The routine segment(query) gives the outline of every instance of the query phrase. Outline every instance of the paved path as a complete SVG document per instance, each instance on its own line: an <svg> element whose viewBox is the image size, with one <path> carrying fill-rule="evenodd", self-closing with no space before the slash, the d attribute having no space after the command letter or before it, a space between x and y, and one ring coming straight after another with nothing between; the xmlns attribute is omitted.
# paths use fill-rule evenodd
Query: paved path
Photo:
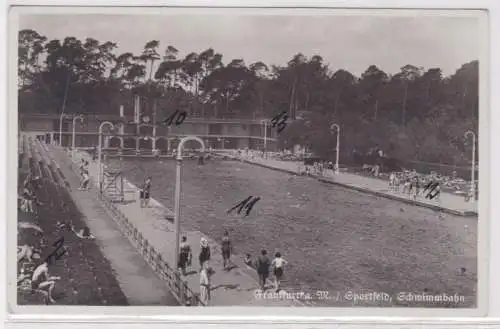
<svg viewBox="0 0 500 329"><path fill-rule="evenodd" d="M232 259L236 267L228 271L223 270L222 257L219 245L208 237L197 231L183 231L182 235L186 236L193 253L193 266L188 270L188 274L185 278L190 289L195 293L199 293L198 257L200 250L200 238L205 237L209 242L212 254L210 265L215 272L211 279L212 288L210 305L221 306L300 306L305 304L299 301L275 298L265 299L255 297L258 284L256 273L244 265L241 256L233 255ZM125 199L123 203L115 203L116 207L122 212L137 229L162 256L165 261L172 267L175 256L175 231L174 223L167 219L172 216L171 211L152 198L149 208L141 208L138 201L138 188L124 179ZM97 186L97 163L90 161L88 154L81 152L75 152L74 162L79 163L83 157L89 161L89 173L93 180L93 187ZM87 193L94 194L95 190Z"/></svg>
<svg viewBox="0 0 500 329"><path fill-rule="evenodd" d="M66 155L56 151L51 154L57 159L61 169L72 189L70 193L80 212L85 216L84 220L92 233L96 237L96 241L105 256L110 262L115 271L118 282L130 305L143 306L163 305L174 306L179 304L170 292L165 284L153 271L122 234L114 221L102 206L95 193L77 190L79 183L79 178L70 168L70 159Z"/></svg>
<svg viewBox="0 0 500 329"><path fill-rule="evenodd" d="M420 197L415 201L410 197L390 191L388 187L388 182L380 179L367 177L355 174L342 172L332 177L317 177L321 181L331 183L358 190L359 191L393 199L403 202L425 207L455 215L466 216L477 216L477 202L466 202L463 196L458 196L446 192L442 192L439 200L431 200ZM268 168L296 174L299 172L300 163L292 161L283 161L271 159L265 159L258 157L252 158L238 158L229 156L253 164L259 165Z"/></svg>

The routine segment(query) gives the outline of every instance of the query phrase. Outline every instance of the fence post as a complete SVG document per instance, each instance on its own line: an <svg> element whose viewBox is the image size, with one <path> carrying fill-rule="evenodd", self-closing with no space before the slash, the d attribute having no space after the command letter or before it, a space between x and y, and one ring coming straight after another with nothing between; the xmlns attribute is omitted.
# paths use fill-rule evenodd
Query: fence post
<svg viewBox="0 0 500 329"><path fill-rule="evenodd" d="M124 188L123 175L121 172L120 177L120 194L121 202L124 202Z"/></svg>

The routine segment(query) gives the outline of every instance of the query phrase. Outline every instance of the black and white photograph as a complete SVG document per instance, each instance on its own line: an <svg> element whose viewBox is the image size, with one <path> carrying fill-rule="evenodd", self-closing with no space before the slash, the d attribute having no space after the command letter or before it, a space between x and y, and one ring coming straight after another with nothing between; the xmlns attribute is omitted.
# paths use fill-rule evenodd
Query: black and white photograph
<svg viewBox="0 0 500 329"><path fill-rule="evenodd" d="M16 181L17 207L10 203L9 252L9 304L16 310L31 306L41 311L68 306L131 307L194 307L198 310L216 307L264 307L272 314L273 308L363 310L453 310L458 315L483 309L488 298L487 263L488 215L482 209L488 206L488 168L483 145L489 139L485 82L487 14L481 11L419 10L284 10L172 8L113 10L109 8L39 9L17 7L10 25L14 48L10 49L11 95L15 100L11 138L17 142L17 172L8 173ZM17 246L16 265L12 259Z"/></svg>

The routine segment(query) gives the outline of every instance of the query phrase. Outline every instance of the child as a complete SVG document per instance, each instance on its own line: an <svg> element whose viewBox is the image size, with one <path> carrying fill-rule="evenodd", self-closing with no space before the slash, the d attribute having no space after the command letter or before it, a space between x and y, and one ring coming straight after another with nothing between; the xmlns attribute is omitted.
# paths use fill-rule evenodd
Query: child
<svg viewBox="0 0 500 329"><path fill-rule="evenodd" d="M282 255L278 252L277 252L271 264L274 270L275 280L275 286L276 292L279 292L280 288L280 283L282 279L283 275L283 267L288 263L280 256Z"/></svg>
<svg viewBox="0 0 500 329"><path fill-rule="evenodd" d="M244 264L251 268L253 268L252 260L251 259L251 255L247 253L244 258Z"/></svg>

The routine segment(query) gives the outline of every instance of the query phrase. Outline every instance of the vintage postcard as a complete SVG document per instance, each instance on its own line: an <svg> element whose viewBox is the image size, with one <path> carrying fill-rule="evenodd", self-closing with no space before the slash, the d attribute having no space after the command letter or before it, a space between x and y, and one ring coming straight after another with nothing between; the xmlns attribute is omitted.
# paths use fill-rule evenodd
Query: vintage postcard
<svg viewBox="0 0 500 329"><path fill-rule="evenodd" d="M430 316L485 316L488 304L489 138L487 13L482 11L229 8L168 8L16 7L10 13L9 75L10 173L8 240L9 307L12 314L107 315L123 316L214 315L260 317L367 315Z"/></svg>

